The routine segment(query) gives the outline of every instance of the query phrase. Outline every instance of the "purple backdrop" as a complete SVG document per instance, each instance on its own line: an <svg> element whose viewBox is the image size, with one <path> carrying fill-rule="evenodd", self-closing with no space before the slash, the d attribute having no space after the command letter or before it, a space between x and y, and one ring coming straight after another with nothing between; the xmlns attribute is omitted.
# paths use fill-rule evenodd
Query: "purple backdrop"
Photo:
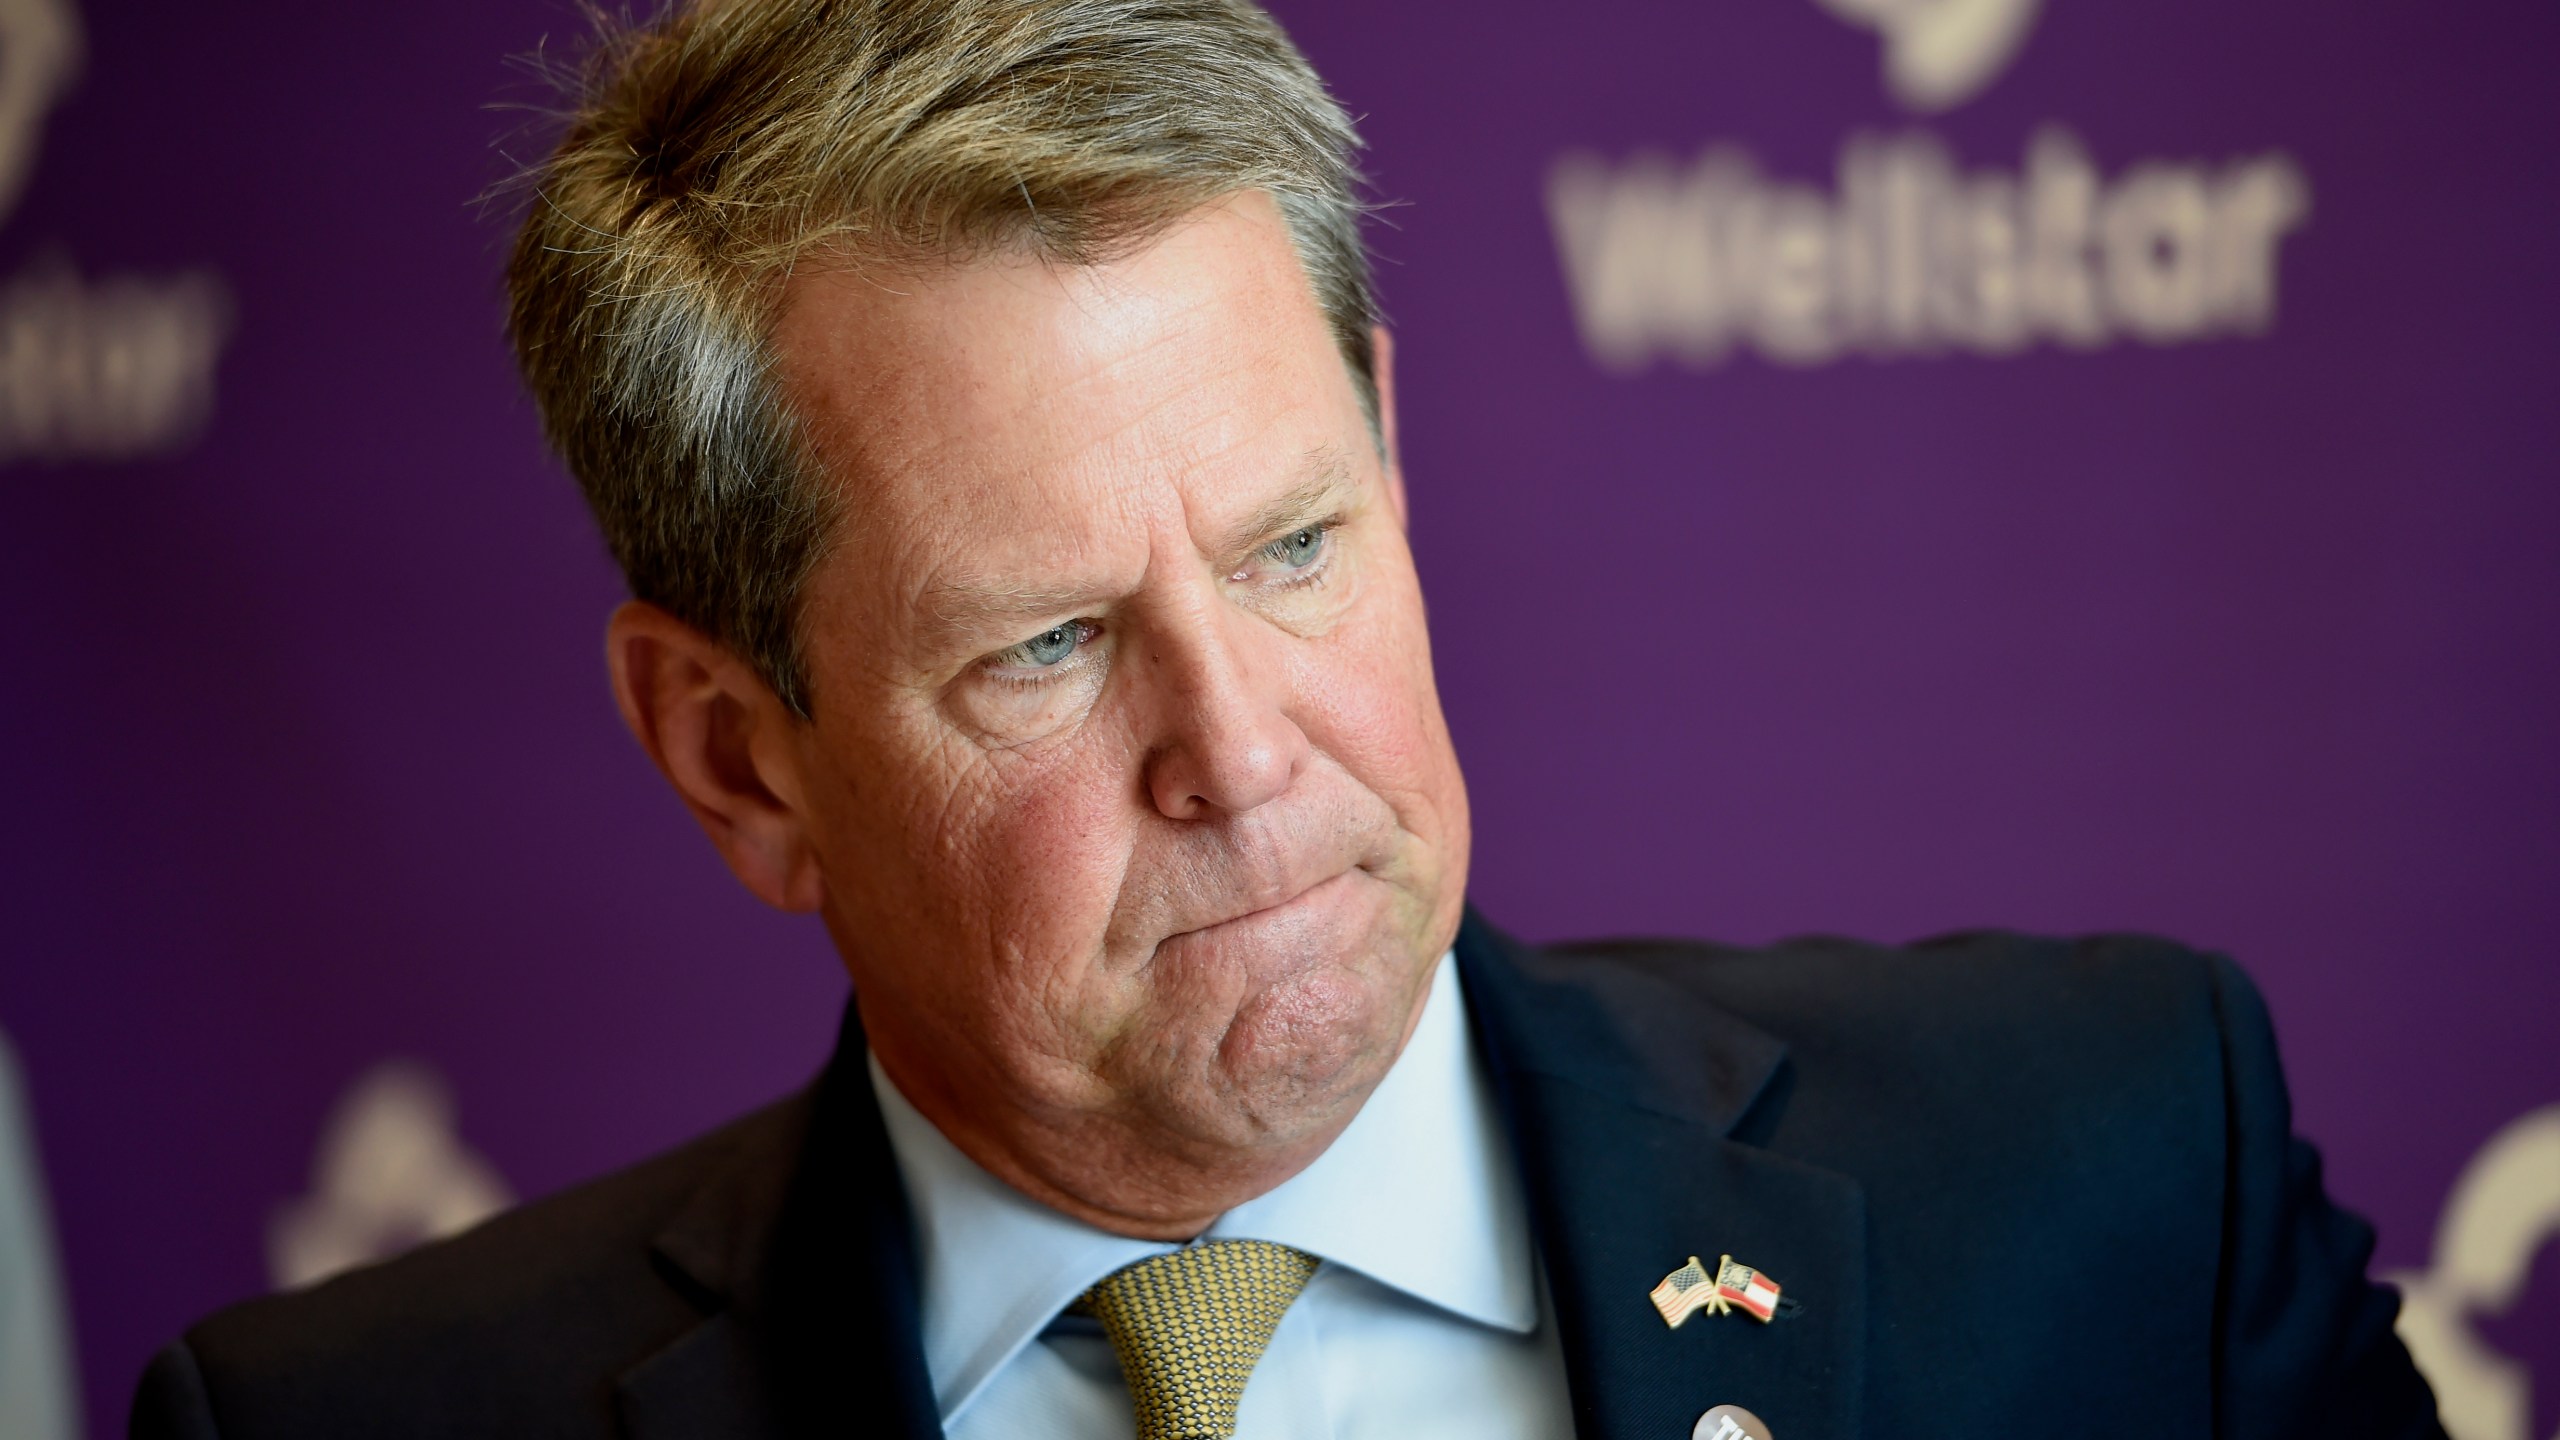
<svg viewBox="0 0 2560 1440"><path fill-rule="evenodd" d="M2426 1270L2448 1190L2500 1127L2560 1099L2560 975L2543 949L2560 920L2560 431L2551 380L2560 345L2560 11L2538 0L2435 6L1968 0L1483 0L1464 9L1290 0L1278 9L1358 113L1391 211L1378 239L1400 351L1407 459L1445 694L1478 809L1477 902L1531 937L1636 929L1759 939L1812 928L1896 939L1963 925L2155 929L2232 951L2263 983L2334 1190L2379 1223L2382 1268ZM544 457L499 336L502 227L475 209L536 90L502 60L578 30L565 4L174 6L83 0L84 51L30 139L28 186L1 233L0 402L22 417L0 485L0 734L8 742L0 1022L21 1050L55 1206L93 1432L114 1432L139 1365L194 1315L270 1284L270 1225L307 1190L331 1109L384 1059L411 1058L450 1084L456 1133L518 1194L542 1193L645 1153L796 1084L818 1064L845 987L815 926L768 916L736 888L618 727L600 671L600 618L619 592L570 485ZM2024 173L2037 134L2070 136L2097 185L2090 251L2043 282L2004 223L2065 192ZM2542 1244L2538 1283L2476 1334L2538 1365L2536 1438L2560 1424L2560 1247ZM1866 203L1842 155L1894 153L1921 210ZM1927 24L1967 25L1957 75L1920 66ZM2061 344L2077 282L2109 333Z"/></svg>

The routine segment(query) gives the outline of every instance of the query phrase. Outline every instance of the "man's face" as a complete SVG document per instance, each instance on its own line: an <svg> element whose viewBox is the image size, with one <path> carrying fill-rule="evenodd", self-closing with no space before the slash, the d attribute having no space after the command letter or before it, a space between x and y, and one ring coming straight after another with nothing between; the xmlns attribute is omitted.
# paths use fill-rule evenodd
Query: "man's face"
<svg viewBox="0 0 2560 1440"><path fill-rule="evenodd" d="M840 527L807 590L805 621L815 720L798 734L795 765L832 933L852 972L872 1046L903 1090L975 1159L1034 1196L1136 1232L1278 1183L1329 1143L1399 1052L1458 918L1468 855L1467 803L1434 686L1398 477L1379 453L1275 205L1254 194L1204 210L1128 259L1089 269L1010 257L918 272L802 275L776 333L785 386L844 496Z"/></svg>

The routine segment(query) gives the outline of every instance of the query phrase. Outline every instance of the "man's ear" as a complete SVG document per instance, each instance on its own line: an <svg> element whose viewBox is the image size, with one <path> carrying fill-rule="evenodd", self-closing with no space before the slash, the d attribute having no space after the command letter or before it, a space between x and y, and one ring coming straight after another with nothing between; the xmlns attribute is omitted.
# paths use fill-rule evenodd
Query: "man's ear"
<svg viewBox="0 0 2560 1440"><path fill-rule="evenodd" d="M1401 468L1394 374L1394 345L1391 331L1383 325L1376 325L1371 330L1374 381L1384 462L1384 473L1390 501L1400 527L1410 530Z"/></svg>
<svg viewBox="0 0 2560 1440"><path fill-rule="evenodd" d="M780 910L814 911L823 899L823 881L803 804L796 720L760 676L717 641L654 605L630 600L615 610L608 624L607 653L614 692L626 724L749 891Z"/></svg>

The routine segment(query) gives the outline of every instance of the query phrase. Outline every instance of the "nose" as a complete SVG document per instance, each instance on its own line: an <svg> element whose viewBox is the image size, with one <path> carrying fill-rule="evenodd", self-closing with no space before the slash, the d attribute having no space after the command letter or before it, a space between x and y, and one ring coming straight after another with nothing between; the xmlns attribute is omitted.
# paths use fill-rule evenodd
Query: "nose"
<svg viewBox="0 0 2560 1440"><path fill-rule="evenodd" d="M1288 713L1286 666L1272 650L1277 640L1258 621L1214 600L1151 637L1152 679L1160 694L1160 733L1147 759L1146 782L1155 807L1170 819L1195 820L1252 811L1286 792L1310 757L1308 738Z"/></svg>

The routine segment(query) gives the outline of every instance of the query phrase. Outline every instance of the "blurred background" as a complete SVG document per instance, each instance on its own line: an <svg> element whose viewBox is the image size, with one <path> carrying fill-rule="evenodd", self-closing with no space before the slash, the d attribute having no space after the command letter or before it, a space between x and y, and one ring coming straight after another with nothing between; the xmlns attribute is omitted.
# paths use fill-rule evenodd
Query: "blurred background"
<svg viewBox="0 0 2560 1440"><path fill-rule="evenodd" d="M2560 10L2542 0L2350 7L2309 0L1479 0L1468 6L1274 0L1366 128L1402 382L1406 459L1445 695L1478 808L1477 904L1530 938L1650 930L1751 941L1814 930L1900 940L1958 927L2157 930L2235 954L2263 984L2333 1193L2369 1216L2458 1440L2547 1440L2560 1426L2560 495ZM207 1308L363 1260L633 1159L803 1082L821 1064L846 987L816 926L766 914L734 885L618 726L601 672L600 626L620 587L518 389L499 328L506 220L474 199L538 149L541 88L512 57L578 45L567 0L177 7L134 0L0 0L0 1032L0 1409L0 1434L114 1434L146 1357Z"/></svg>

